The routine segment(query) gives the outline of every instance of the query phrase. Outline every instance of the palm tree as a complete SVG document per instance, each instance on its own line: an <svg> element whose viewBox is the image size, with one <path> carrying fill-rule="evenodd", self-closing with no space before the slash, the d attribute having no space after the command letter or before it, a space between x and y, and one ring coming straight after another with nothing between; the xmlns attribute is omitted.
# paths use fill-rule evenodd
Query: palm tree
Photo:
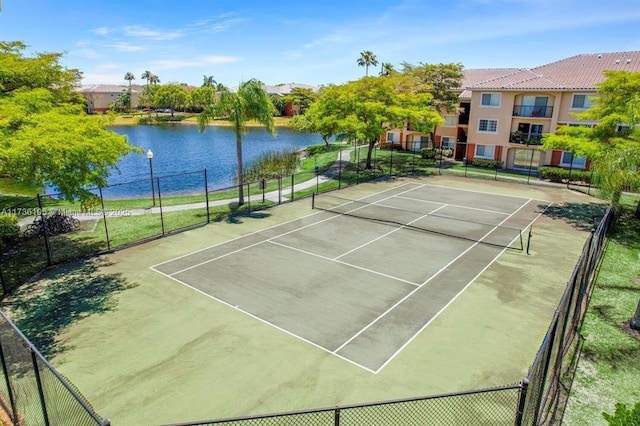
<svg viewBox="0 0 640 426"><path fill-rule="evenodd" d="M394 65L388 62L384 62L386 63L382 63L381 68L380 75L383 76L388 76L395 72L396 71Z"/></svg>
<svg viewBox="0 0 640 426"><path fill-rule="evenodd" d="M149 86L150 82L150 80L153 74L150 71L146 70L141 76L140 78L146 80L147 82L147 86Z"/></svg>
<svg viewBox="0 0 640 426"><path fill-rule="evenodd" d="M368 76L368 68L370 65L373 66L377 66L378 62L376 56L373 52L369 51L364 51L360 53L360 56L357 61L358 66L365 66L366 76Z"/></svg>
<svg viewBox="0 0 640 426"><path fill-rule="evenodd" d="M125 80L129 82L129 106L128 104L129 110L131 110L131 83L134 79L135 81L135 76L133 73L129 72L127 72L124 77Z"/></svg>
<svg viewBox="0 0 640 426"><path fill-rule="evenodd" d="M204 75L203 78L203 83L202 87L215 87L216 83L217 83L214 78L214 76L210 76Z"/></svg>
<svg viewBox="0 0 640 426"><path fill-rule="evenodd" d="M269 133L274 135L276 131L273 118L276 111L261 82L254 79L241 84L235 93L225 89L220 92L219 98L206 106L198 118L199 130L204 132L208 123L216 117L225 116L236 136L237 174L237 182L239 189L238 205L244 205L243 178L242 137L247 131L247 121L255 120L264 125Z"/></svg>
<svg viewBox="0 0 640 426"><path fill-rule="evenodd" d="M153 73L149 79L150 83L155 85L156 84L160 83L160 80L158 76L154 74Z"/></svg>

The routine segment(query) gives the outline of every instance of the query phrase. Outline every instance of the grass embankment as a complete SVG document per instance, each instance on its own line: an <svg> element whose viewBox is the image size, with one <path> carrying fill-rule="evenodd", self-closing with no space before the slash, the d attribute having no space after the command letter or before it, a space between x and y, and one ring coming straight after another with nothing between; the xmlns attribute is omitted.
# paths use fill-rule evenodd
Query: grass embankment
<svg viewBox="0 0 640 426"><path fill-rule="evenodd" d="M170 117L171 115L167 113L162 113L158 114L154 113L135 112L135 113L116 116L112 125L119 126L134 125L138 125L141 118L153 117ZM173 116L182 118L178 121L169 121L173 123L198 124L198 114L176 112ZM275 127L289 127L289 123L290 117L274 117ZM209 125L213 125L226 127L232 125L229 121L222 119L210 121ZM251 127L264 126L256 121L248 121L247 126Z"/></svg>
<svg viewBox="0 0 640 426"><path fill-rule="evenodd" d="M566 425L607 425L602 412L613 413L615 409L614 404L619 401L631 409L640 399L640 333L632 333L628 327L628 321L635 311L640 295L640 220L633 218L634 207L626 206L623 215L612 230L582 330L585 341L564 419Z"/></svg>

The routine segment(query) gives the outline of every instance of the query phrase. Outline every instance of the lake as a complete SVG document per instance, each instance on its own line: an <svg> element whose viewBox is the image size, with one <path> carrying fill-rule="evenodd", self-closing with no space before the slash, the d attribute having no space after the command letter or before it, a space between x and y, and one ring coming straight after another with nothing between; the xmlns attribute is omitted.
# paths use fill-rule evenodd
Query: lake
<svg viewBox="0 0 640 426"><path fill-rule="evenodd" d="M209 190L226 187L233 185L236 171L236 148L235 135L228 127L210 126L201 134L197 125L187 124L168 124L159 125L115 126L109 128L115 132L127 136L130 144L140 147L145 151L141 154L129 154L118 164L119 172L114 170L108 180L110 187L105 190L105 197L112 198L147 196L150 190L149 186L150 168L146 153L150 149L153 153L153 167L154 177L160 177L186 173L179 177L161 179L162 192L168 194L198 192L204 191L203 169L207 168L208 184ZM323 143L319 134L299 133L286 128L278 128L277 136L273 137L263 128L249 128L248 133L243 136L243 158L245 164L249 164L264 153L303 148L307 146ZM125 185L123 182L143 181ZM185 174L194 171L200 172L193 174Z"/></svg>

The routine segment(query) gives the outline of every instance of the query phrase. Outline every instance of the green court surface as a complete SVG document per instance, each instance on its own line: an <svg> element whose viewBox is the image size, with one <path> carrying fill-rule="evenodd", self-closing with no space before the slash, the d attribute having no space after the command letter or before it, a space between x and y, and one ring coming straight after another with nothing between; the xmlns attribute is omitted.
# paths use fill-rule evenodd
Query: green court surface
<svg viewBox="0 0 640 426"><path fill-rule="evenodd" d="M521 229L527 229L549 204L529 199L408 183L364 198L368 204L327 196L331 203L340 202L331 213L321 212L153 266L154 270L278 329L374 373L381 369L514 241L521 251ZM411 224L434 233L419 232L402 224ZM364 215L369 221L351 216L356 214ZM381 216L385 221L370 221ZM469 221L482 218L482 223ZM501 238L505 247L498 244Z"/></svg>
<svg viewBox="0 0 640 426"><path fill-rule="evenodd" d="M110 254L97 274L127 280L128 288L112 296L111 309L73 323L58 339L66 348L52 359L53 364L77 386L100 414L110 418L114 425L155 424L314 408L466 390L515 383L523 378L533 360L588 233L577 213L595 201L586 195L564 189L491 182L452 177L399 179L359 185L316 198L317 206L335 211L312 209L309 198L227 222L213 224ZM527 254L530 226L532 242Z"/></svg>

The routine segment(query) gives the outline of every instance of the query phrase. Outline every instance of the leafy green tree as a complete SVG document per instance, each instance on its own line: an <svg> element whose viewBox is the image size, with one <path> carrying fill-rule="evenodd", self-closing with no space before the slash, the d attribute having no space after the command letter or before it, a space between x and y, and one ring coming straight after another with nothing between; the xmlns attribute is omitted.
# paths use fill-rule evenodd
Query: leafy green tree
<svg viewBox="0 0 640 426"><path fill-rule="evenodd" d="M431 94L433 98L432 103L433 108L442 114L449 113L457 113L458 109L459 101L458 95L462 85L463 73L463 65L459 63L435 64L420 63L416 66L407 63L403 63L403 70L407 75L412 76L415 80L415 90L418 92L426 92ZM433 144L435 141L436 126L430 132L430 138Z"/></svg>
<svg viewBox="0 0 640 426"><path fill-rule="evenodd" d="M126 142L126 138L108 130L106 118L87 116L84 112L84 101L74 90L80 79L80 72L62 67L59 62L61 55L51 53L25 57L22 52L27 46L20 42L0 42L0 172L38 187L49 185L57 187L65 198L83 200L93 196L87 189L94 186L104 186L109 173L123 156L137 150Z"/></svg>
<svg viewBox="0 0 640 426"><path fill-rule="evenodd" d="M293 103L291 104L298 107L299 111L303 114L308 107L317 99L317 95L312 89L308 88L294 87L289 94L285 96L285 101Z"/></svg>
<svg viewBox="0 0 640 426"><path fill-rule="evenodd" d="M370 51L364 51L360 53L360 57L357 60L357 65L365 67L365 76L368 76L368 66L378 66L378 61L375 54Z"/></svg>
<svg viewBox="0 0 640 426"><path fill-rule="evenodd" d="M241 83L236 92L226 90L219 93L219 99L206 106L204 110L199 116L198 120L200 131L205 132L208 122L218 117L225 117L231 124L231 128L235 134L236 138L237 173L237 183L239 187L239 194L238 205L244 205L242 138L247 132L247 122L252 119L264 125L269 133L274 135L276 131L274 121L275 108L261 82L254 79Z"/></svg>
<svg viewBox="0 0 640 426"><path fill-rule="evenodd" d="M638 401L632 409L628 409L624 404L620 403L615 403L615 411L613 415L606 413L602 413L604 418L607 422L609 426L640 426L640 403Z"/></svg>
<svg viewBox="0 0 640 426"><path fill-rule="evenodd" d="M370 169L373 149L382 134L388 130L400 127L406 121L414 123L416 128L426 132L444 121L432 106L432 96L428 93L411 93L405 76L383 77L365 77L359 80L338 86L328 86L322 90L316 102L312 104L305 115L310 123L309 127L321 133L325 142L329 136L345 135L349 140L364 141L369 145L365 168Z"/></svg>
<svg viewBox="0 0 640 426"><path fill-rule="evenodd" d="M154 91L154 105L160 107L171 109L171 115L173 116L176 109L185 105L188 98L188 93L184 86L174 83L158 86Z"/></svg>
<svg viewBox="0 0 640 426"><path fill-rule="evenodd" d="M612 207L619 209L622 191L626 189L640 189L640 176L638 172L640 165L640 72L612 71L605 71L606 80L598 84L597 96L594 97L594 106L583 113L576 114L577 119L599 123L594 127L560 126L554 134L544 135L544 149L561 149L590 159L595 179L604 197L610 201ZM640 202L637 211L640 215Z"/></svg>
<svg viewBox="0 0 640 426"><path fill-rule="evenodd" d="M281 96L276 94L271 94L270 97L271 101L275 108L278 116L282 116L284 113L286 108L287 102L284 97Z"/></svg>
<svg viewBox="0 0 640 426"><path fill-rule="evenodd" d="M127 72L124 77L125 80L129 82L128 91L128 107L130 111L131 109L132 89L132 81L135 80L135 76L132 72Z"/></svg>
<svg viewBox="0 0 640 426"><path fill-rule="evenodd" d="M196 111L201 112L207 105L212 104L215 100L216 95L216 91L214 87L210 86L203 86L193 90L189 94L189 102L192 108Z"/></svg>

